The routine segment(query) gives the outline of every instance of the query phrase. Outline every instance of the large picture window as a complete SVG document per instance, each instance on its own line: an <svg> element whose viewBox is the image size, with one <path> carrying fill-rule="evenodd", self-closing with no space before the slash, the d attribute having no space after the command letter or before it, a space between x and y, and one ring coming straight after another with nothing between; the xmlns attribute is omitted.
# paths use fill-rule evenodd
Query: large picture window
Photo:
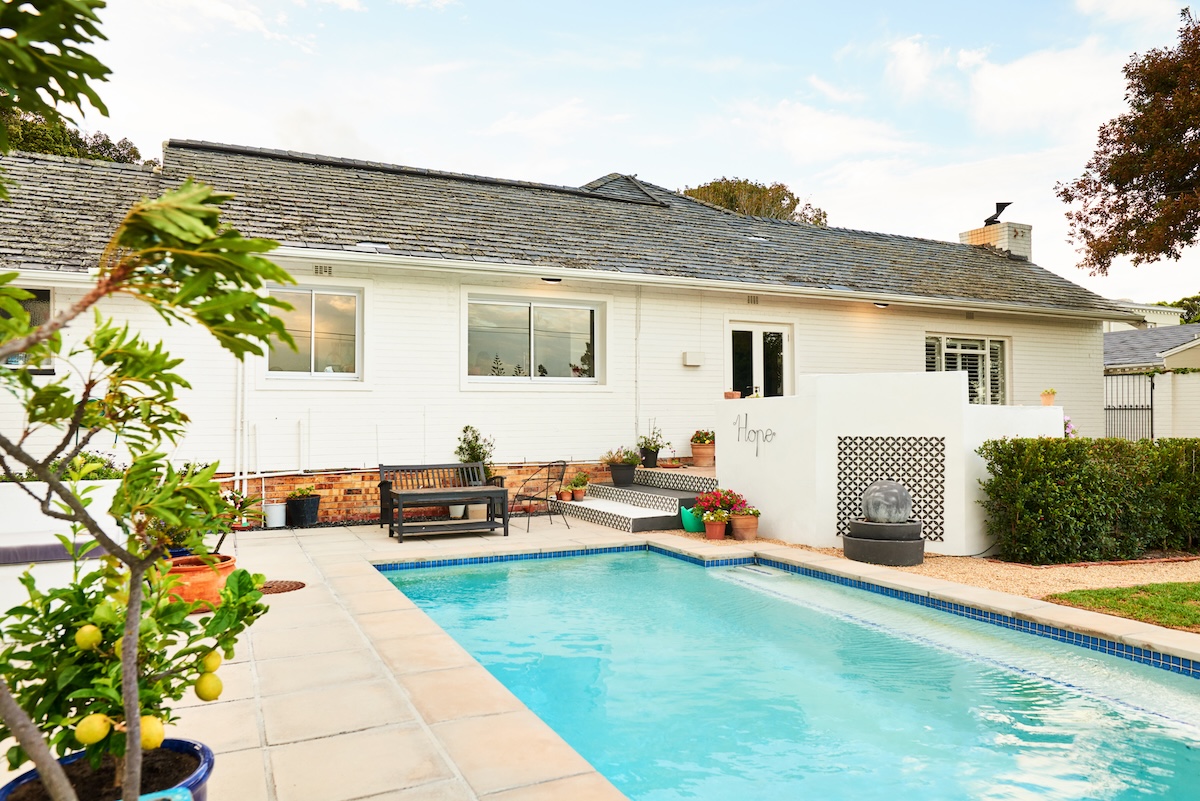
<svg viewBox="0 0 1200 801"><path fill-rule="evenodd" d="M292 311L274 310L297 345L295 352L281 343L273 342L268 361L268 372L324 377L355 378L359 373L360 295L351 291L288 288L270 291L271 296L288 303L293 307Z"/></svg>
<svg viewBox="0 0 1200 801"><path fill-rule="evenodd" d="M43 325L50 319L52 306L51 299L51 291L47 289L25 289L34 297L19 301L21 307L29 314L31 325L35 327ZM52 375L54 371L50 363L36 364L30 364L26 353L17 353L7 357L4 361L5 367L23 367L33 374L38 375ZM0 315L8 316L5 312L0 311Z"/></svg>
<svg viewBox="0 0 1200 801"><path fill-rule="evenodd" d="M473 300L468 303L467 376L485 379L568 381L595 382L596 311L593 307L536 302Z"/></svg>
<svg viewBox="0 0 1200 801"><path fill-rule="evenodd" d="M1006 378L1005 341L996 339L940 336L926 336L925 357L927 371L964 371L968 373L969 402L973 404L1002 405L1006 404Z"/></svg>

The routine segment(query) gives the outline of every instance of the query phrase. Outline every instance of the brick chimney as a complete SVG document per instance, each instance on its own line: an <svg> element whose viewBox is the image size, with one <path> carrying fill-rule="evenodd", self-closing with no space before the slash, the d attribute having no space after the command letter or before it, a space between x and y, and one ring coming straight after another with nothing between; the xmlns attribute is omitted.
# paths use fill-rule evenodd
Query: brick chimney
<svg viewBox="0 0 1200 801"><path fill-rule="evenodd" d="M960 233L959 237L960 243L978 246L987 246L1007 252L1011 258L1030 261L1032 257L1031 236L1032 225L1009 222L996 222L975 229Z"/></svg>

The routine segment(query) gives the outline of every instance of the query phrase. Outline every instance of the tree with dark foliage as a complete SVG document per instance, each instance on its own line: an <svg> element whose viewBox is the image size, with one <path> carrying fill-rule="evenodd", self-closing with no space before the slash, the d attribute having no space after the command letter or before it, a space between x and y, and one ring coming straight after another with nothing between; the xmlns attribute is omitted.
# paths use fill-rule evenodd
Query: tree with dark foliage
<svg viewBox="0 0 1200 801"><path fill-rule="evenodd" d="M1162 301L1154 305L1178 308L1183 309L1184 313L1180 320L1180 324L1187 324L1200 323L1200 295L1194 295L1172 302Z"/></svg>
<svg viewBox="0 0 1200 801"><path fill-rule="evenodd" d="M686 188L681 192L690 197L746 215L792 220L822 226L827 225L827 213L807 202L801 207L801 200L783 183L767 185L743 179L723 177L694 188Z"/></svg>
<svg viewBox="0 0 1200 801"><path fill-rule="evenodd" d="M140 163L141 155L137 147L126 137L115 143L107 134L98 131L87 135L57 119L48 120L41 115L10 108L0 109L0 123L7 132L9 147L15 150L124 163Z"/></svg>
<svg viewBox="0 0 1200 801"><path fill-rule="evenodd" d="M1183 249L1195 242L1200 225L1200 25L1185 8L1177 46L1134 55L1125 66L1127 112L1101 126L1096 149L1082 176L1069 183L1055 185L1058 197L1075 207L1067 213L1072 241L1076 242L1083 257L1080 266L1094 275L1106 275L1116 257L1131 256L1134 265L1156 262L1165 257L1178 261Z"/></svg>

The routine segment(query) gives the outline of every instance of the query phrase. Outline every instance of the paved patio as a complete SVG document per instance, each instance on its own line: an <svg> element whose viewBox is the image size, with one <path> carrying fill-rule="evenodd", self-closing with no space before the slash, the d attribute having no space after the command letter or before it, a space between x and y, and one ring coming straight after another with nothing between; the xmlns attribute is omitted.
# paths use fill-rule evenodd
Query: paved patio
<svg viewBox="0 0 1200 801"><path fill-rule="evenodd" d="M652 542L701 557L722 558L759 553L826 571L1127 641L1135 641L1200 659L1200 635L1165 630L1143 624L769 543L717 546L664 533L626 534L575 520L568 529L541 517L525 533L525 519L515 519L511 537L460 535L410 538L400 545L376 525L240 533L235 544L238 565L273 578L307 582L302 590L267 596L272 610L250 630L235 659L220 668L225 690L220 700L206 704L192 700L176 707L180 720L167 733L206 742L218 755L209 798L243 801L417 801L525 801L621 799L625 797L387 581L371 564L401 558L438 558ZM17 568L0 568L0 601L8 601ZM38 572L62 572L62 565L45 565Z"/></svg>

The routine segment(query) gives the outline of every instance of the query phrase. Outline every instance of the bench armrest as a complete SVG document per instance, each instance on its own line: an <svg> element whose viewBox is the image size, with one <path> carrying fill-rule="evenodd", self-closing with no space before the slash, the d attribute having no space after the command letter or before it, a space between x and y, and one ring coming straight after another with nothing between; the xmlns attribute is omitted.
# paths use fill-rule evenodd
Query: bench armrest
<svg viewBox="0 0 1200 801"><path fill-rule="evenodd" d="M505 487L505 476L493 476L487 479L487 484L494 486L501 487Z"/></svg>

